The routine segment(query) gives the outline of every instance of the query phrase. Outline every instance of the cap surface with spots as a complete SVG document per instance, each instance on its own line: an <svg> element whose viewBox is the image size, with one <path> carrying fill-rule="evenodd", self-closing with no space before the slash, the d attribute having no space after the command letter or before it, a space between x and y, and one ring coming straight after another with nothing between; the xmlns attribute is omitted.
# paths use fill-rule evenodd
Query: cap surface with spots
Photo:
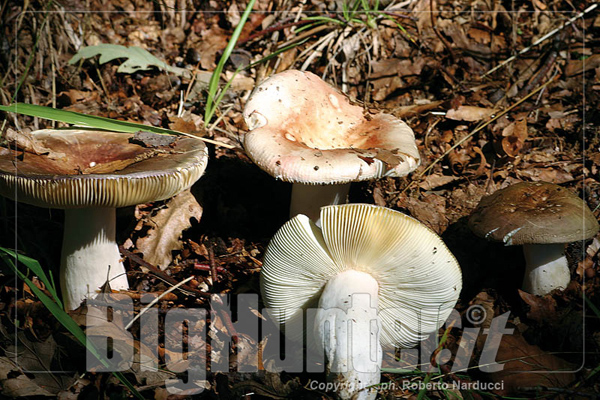
<svg viewBox="0 0 600 400"><path fill-rule="evenodd" d="M416 169L421 162L412 129L407 124L391 115L382 113L371 114L358 105L351 104L347 97L312 73L289 70L270 77L257 87L246 104L243 114L250 131L245 135L244 144L246 151L256 164L273 176L288 182L311 184L335 184L374 179L384 176L404 176Z"/></svg>
<svg viewBox="0 0 600 400"><path fill-rule="evenodd" d="M559 243L566 243L584 239L594 236L598 231L599 227L598 222L583 200L567 189L547 182L521 182L503 189L499 190L488 196L483 198L469 220L469 225L473 232L479 236L510 245Z"/></svg>

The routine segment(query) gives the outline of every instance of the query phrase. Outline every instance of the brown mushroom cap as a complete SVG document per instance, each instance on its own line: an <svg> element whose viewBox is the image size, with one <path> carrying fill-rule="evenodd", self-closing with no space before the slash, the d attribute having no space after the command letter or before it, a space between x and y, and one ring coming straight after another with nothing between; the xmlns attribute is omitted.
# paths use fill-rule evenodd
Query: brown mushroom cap
<svg viewBox="0 0 600 400"><path fill-rule="evenodd" d="M555 184L544 182L522 182L499 190L488 196L483 198L471 216L468 223L472 231L477 235L491 240L503 242L507 245L565 243L586 239L593 236L599 231L599 223L584 201L570 191Z"/></svg>
<svg viewBox="0 0 600 400"><path fill-rule="evenodd" d="M256 164L275 177L292 183L333 184L373 179L385 176L404 176L416 169L420 162L420 158L412 129L402 121L390 115L381 113L369 114L360 106L351 104L347 97L312 73L293 70L288 70L271 77L257 87L245 106L244 117L250 130L245 136L244 143L246 151Z"/></svg>
<svg viewBox="0 0 600 400"><path fill-rule="evenodd" d="M203 142L192 138L178 138L170 146L148 147L130 142L134 134L75 129L62 130L43 130L32 132L30 136L34 145L24 151L0 147L0 195L33 205L52 208L121 207L169 198L189 187L200 178L206 167L208 156L206 147ZM44 149L49 151L41 153L31 149Z"/></svg>

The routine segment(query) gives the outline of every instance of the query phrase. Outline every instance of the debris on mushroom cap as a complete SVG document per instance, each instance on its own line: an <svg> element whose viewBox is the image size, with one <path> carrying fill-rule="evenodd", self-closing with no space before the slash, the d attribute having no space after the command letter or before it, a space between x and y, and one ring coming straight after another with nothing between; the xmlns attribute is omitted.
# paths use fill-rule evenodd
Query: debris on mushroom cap
<svg viewBox="0 0 600 400"><path fill-rule="evenodd" d="M373 179L385 176L404 176L416 169L421 162L412 129L402 121L390 115L381 113L372 115L365 112L361 106L351 104L347 97L310 72L289 70L270 77L256 88L245 106L243 114L250 131L245 135L244 144L246 151L256 164L275 177L292 183L323 184L334 184Z"/></svg>
<svg viewBox="0 0 600 400"><path fill-rule="evenodd" d="M462 278L459 264L438 235L418 221L399 212L365 203L323 207L321 213L322 231L304 215L298 215L283 225L268 245L261 274L261 290L266 306L274 310L272 314L279 323L290 322L293 326L302 316L302 310L317 306L318 298L329 279L344 271L353 270L369 273L379 284L379 313L382 323L381 346L411 346L442 325L452 310L459 296L462 286ZM300 337L301 332L290 329L291 334ZM289 310L296 310L295 314L290 315ZM399 330L397 320L402 322Z"/></svg>
<svg viewBox="0 0 600 400"><path fill-rule="evenodd" d="M468 222L471 229L476 235L511 245L557 243L567 243L585 239L594 236L599 230L598 221L582 199L578 197L570 191L557 185L545 182L522 182L499 190L488 196L483 198L476 209L472 214Z"/></svg>
<svg viewBox="0 0 600 400"><path fill-rule="evenodd" d="M63 130L48 130L33 131L30 136L38 148L52 149L54 156L49 158L46 154L4 148L0 148L0 194L32 205L55 208L102 207L119 207L166 199L191 186L204 172L208 157L207 149L203 142L192 138L179 138L172 144L163 148L149 148L129 142L134 134L75 129Z"/></svg>

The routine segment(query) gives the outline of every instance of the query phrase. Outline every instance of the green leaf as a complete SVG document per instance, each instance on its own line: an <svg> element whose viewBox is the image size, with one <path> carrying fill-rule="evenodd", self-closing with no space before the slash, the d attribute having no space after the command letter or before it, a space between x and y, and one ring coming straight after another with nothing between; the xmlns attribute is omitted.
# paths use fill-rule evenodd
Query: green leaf
<svg viewBox="0 0 600 400"><path fill-rule="evenodd" d="M182 76L191 74L188 70L171 66L156 57L146 50L135 46L129 47L113 44L99 44L99 45L83 47L69 60L69 64L74 64L83 59L87 59L100 55L99 63L102 64L117 59L123 58L128 59L120 65L116 72L130 74L142 70L147 70L153 67Z"/></svg>

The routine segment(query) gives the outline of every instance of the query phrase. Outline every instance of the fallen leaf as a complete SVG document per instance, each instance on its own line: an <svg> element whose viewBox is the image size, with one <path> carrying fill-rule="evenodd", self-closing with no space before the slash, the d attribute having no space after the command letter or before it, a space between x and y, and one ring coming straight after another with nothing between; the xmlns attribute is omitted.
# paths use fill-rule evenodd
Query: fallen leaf
<svg viewBox="0 0 600 400"><path fill-rule="evenodd" d="M47 158L58 160L62 159L66 157L65 153L56 152L46 147L29 132L23 131L18 132L9 127L3 137L11 147L15 146L22 151L38 155L46 155Z"/></svg>
<svg viewBox="0 0 600 400"><path fill-rule="evenodd" d="M491 115L495 111L492 109L473 106L466 106L462 105L456 109L452 109L448 110L446 114L446 118L449 119L463 121L478 121L486 118Z"/></svg>
<svg viewBox="0 0 600 400"><path fill-rule="evenodd" d="M525 118L512 122L510 125L503 129L502 136L503 136L502 143L502 148L507 155L512 158L516 157L520 152L524 145L528 135L527 128L527 123Z"/></svg>
<svg viewBox="0 0 600 400"><path fill-rule="evenodd" d="M183 231L191 227L190 218L200 221L202 214L202 209L195 198L188 189L169 200L165 207L160 210L153 216L149 218L148 222L152 226L145 237L138 239L135 246L144 254L144 260L164 270L168 267L172 260L172 251L180 250L183 245L179 239Z"/></svg>
<svg viewBox="0 0 600 400"><path fill-rule="evenodd" d="M55 396L38 385L35 380L30 378L25 375L20 375L15 378L7 379L1 382L2 389L0 393L8 398L20 398L34 396Z"/></svg>
<svg viewBox="0 0 600 400"><path fill-rule="evenodd" d="M129 140L132 143L139 144L145 147L150 148L170 146L172 144L177 140L177 136L156 134L151 132L143 131L139 131L135 133L134 137Z"/></svg>
<svg viewBox="0 0 600 400"><path fill-rule="evenodd" d="M595 54L583 60L573 60L569 61L565 70L565 74L569 77L577 75L598 68L600 65L600 54Z"/></svg>
<svg viewBox="0 0 600 400"><path fill-rule="evenodd" d="M419 182L419 187L425 190L433 190L440 187L448 184L460 178L456 176L450 176L444 175L440 173L435 173L428 176L420 183Z"/></svg>
<svg viewBox="0 0 600 400"><path fill-rule="evenodd" d="M573 370L574 366L564 360L546 352L537 346L527 343L521 335L503 335L496 357L496 361L504 366L503 370L489 374L491 380L503 383L503 389L500 394L505 395L519 392L521 388L544 387L562 388L567 386L575 380L575 374L570 372L556 372Z"/></svg>
<svg viewBox="0 0 600 400"><path fill-rule="evenodd" d="M384 59L370 62L372 70L369 78L372 80L388 76L400 76L419 75L426 63L425 58L409 59L392 59Z"/></svg>
<svg viewBox="0 0 600 400"><path fill-rule="evenodd" d="M556 316L556 302L552 296L548 295L542 297L530 294L519 289L519 294L521 298L530 308L527 313L527 317L532 320L539 322L544 321L548 322L554 320Z"/></svg>

